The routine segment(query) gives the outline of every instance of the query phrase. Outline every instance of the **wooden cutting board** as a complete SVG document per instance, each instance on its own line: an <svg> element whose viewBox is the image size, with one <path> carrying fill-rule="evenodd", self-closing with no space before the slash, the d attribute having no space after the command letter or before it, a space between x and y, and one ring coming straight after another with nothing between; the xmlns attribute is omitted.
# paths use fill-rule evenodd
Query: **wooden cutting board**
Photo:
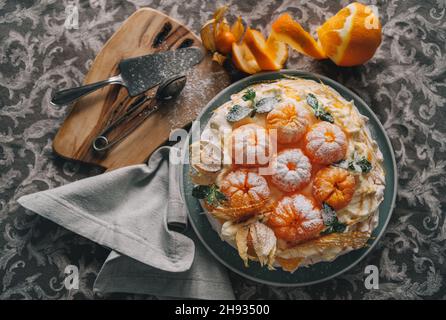
<svg viewBox="0 0 446 320"><path fill-rule="evenodd" d="M106 152L99 153L93 150L92 141L106 127L107 123L120 116L132 99L126 99L127 89L117 85L110 85L80 99L73 105L70 113L62 125L53 141L53 150L62 157L100 166L108 171L129 165L143 163L153 151L168 140L171 130L184 127L191 123L206 104L221 90L230 84L230 80L224 69L211 60L211 56L207 53L202 62L194 67L188 72L186 86L179 97L172 101L160 105L158 111L153 113L125 139ZM200 39L182 24L160 12L149 8L141 8L131 15L112 36L97 55L83 83L87 84L106 79L119 73L118 64L122 59L144 55L156 52L190 46L202 47ZM119 130L126 130L124 126Z"/></svg>

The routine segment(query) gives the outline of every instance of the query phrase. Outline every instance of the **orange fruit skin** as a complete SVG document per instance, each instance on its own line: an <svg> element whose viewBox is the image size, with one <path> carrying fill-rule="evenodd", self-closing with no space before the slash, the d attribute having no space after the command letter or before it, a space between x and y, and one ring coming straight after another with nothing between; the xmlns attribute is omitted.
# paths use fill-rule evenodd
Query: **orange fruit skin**
<svg viewBox="0 0 446 320"><path fill-rule="evenodd" d="M336 210L341 209L348 205L352 198L355 190L356 184L355 178L351 173L344 169L336 167L326 167L317 172L313 182L313 196L317 201L326 203Z"/></svg>
<svg viewBox="0 0 446 320"><path fill-rule="evenodd" d="M268 53L275 61L278 64L283 68L288 58L288 56L289 52L287 44L281 41L280 41L275 37L273 31L269 36L266 42L267 49Z"/></svg>
<svg viewBox="0 0 446 320"><path fill-rule="evenodd" d="M327 56L331 59L336 56L337 49L342 44L342 40L337 30L342 28L346 19L350 13L349 9L343 8L333 17L329 18L318 30L317 32L319 40Z"/></svg>
<svg viewBox="0 0 446 320"><path fill-rule="evenodd" d="M365 19L369 15L365 11L365 6L361 4L356 5L361 8L357 14L358 18L354 20L349 43L344 55L338 63L339 66L353 66L362 64L372 58L379 46L382 40L381 29L381 25L378 20L379 25L379 29L368 29L364 28Z"/></svg>
<svg viewBox="0 0 446 320"><path fill-rule="evenodd" d="M298 243L317 237L324 228L323 220L319 209L314 204L312 200L300 194L296 194L290 197L283 197L278 203L275 209L269 217L266 223L274 232L277 238L281 239L294 244Z"/></svg>
<svg viewBox="0 0 446 320"><path fill-rule="evenodd" d="M259 72L261 70L254 56L245 43L237 44L235 41L232 45L232 59L237 69L249 74L253 74Z"/></svg>
<svg viewBox="0 0 446 320"><path fill-rule="evenodd" d="M298 51L304 54L312 57L316 59L325 59L326 55L320 46L312 36L306 31L302 27L298 22L293 20L291 16L287 12L278 18L272 25L273 33L275 38L288 44Z"/></svg>
<svg viewBox="0 0 446 320"><path fill-rule="evenodd" d="M220 190L228 199L230 207L234 208L250 206L268 199L270 195L270 191L266 179L254 172L244 170L232 171L224 178L220 184Z"/></svg>
<svg viewBox="0 0 446 320"><path fill-rule="evenodd" d="M279 70L281 67L281 65L275 61L274 57L272 57L269 51L265 40L263 36L259 31L248 28L245 34L244 41L251 51L255 58L259 66L263 70Z"/></svg>
<svg viewBox="0 0 446 320"><path fill-rule="evenodd" d="M318 36L322 47L330 59L340 66L353 66L362 64L372 58L381 42L381 25L377 16L375 16L370 7L364 5L359 3L353 3L339 11L336 15L328 19L318 30ZM352 13L351 26L345 35L340 35L338 30L342 29Z"/></svg>
<svg viewBox="0 0 446 320"><path fill-rule="evenodd" d="M217 51L218 51L223 54L228 54L232 49L232 45L236 40L235 36L229 31L223 31L218 33L215 39L216 47Z"/></svg>

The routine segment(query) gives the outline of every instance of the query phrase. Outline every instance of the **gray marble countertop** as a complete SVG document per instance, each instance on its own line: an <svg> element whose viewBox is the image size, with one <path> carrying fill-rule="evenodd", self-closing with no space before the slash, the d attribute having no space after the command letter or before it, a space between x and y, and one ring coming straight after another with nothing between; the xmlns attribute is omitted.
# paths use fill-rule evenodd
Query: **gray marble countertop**
<svg viewBox="0 0 446 320"><path fill-rule="evenodd" d="M58 158L52 153L51 142L68 111L68 107L55 107L48 103L54 89L80 85L97 52L123 20L139 7L149 6L172 16L197 31L215 9L215 1L152 1L140 0L118 1L102 0L76 1L79 11L79 29L64 28L66 1L46 0L0 1L0 299L23 298L45 299L104 298L92 292L93 281L109 251L21 208L16 201L21 195L58 186L88 176L100 173L99 169L87 167ZM445 217L446 193L446 116L445 112L446 92L446 0L417 1L379 0L370 2L378 7L383 27L383 42L373 59L363 66L352 68L339 68L328 62L318 62L293 52L288 62L288 68L321 73L340 82L360 95L371 107L384 125L395 149L399 177L397 205L386 233L371 254L352 270L333 280L317 285L300 288L277 288L258 284L231 273L236 296L245 299L353 299L427 299L446 299L446 221ZM240 13L250 25L263 31L269 30L271 21L286 10L312 31L350 1L303 0L299 1L278 0L274 1L229 1L232 16ZM80 267L80 290L66 290L63 283L65 266L74 264ZM364 287L364 267L371 264L376 265L380 273L379 290L369 290ZM113 293L112 298L157 298Z"/></svg>

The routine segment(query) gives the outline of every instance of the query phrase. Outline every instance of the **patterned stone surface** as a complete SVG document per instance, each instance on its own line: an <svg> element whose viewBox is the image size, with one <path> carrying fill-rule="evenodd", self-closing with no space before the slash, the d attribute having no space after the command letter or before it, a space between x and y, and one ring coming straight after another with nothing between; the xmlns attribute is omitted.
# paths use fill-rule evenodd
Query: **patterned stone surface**
<svg viewBox="0 0 446 320"><path fill-rule="evenodd" d="M197 0L181 1L172 0L160 1L131 0L127 1L94 0L77 2L79 14L79 30L64 29L66 1L47 0L0 1L0 298L86 299L103 298L92 293L92 284L107 253L105 249L19 207L16 201L21 195L58 186L88 176L100 173L98 169L85 167L54 157L50 142L68 111L67 107L54 107L49 104L49 98L54 89L79 85L97 51L125 18L137 8L144 6L156 8L180 20L196 31L215 9L215 3ZM338 68L330 62L318 62L293 52L288 63L288 67L327 75L355 91L371 106L385 127L395 148L399 178L397 206L387 231L377 247L364 261L344 275L323 284L300 288L278 288L265 286L231 275L237 297L245 299L271 298L290 299L319 299L446 298L446 253L445 186L446 116L444 110L446 99L445 77L446 73L446 2L442 0L420 1L380 0L370 2L378 6L383 26L383 43L374 58L364 66L353 68ZM249 24L264 31L269 30L272 19L286 10L312 31L327 18L349 3L345 1L305 0L299 1L279 0L275 1L232 1L231 13L242 15ZM64 269L69 263L80 266L80 290L68 291L63 287ZM380 290L364 289L364 267L370 264L378 265L380 272ZM156 298L114 293L113 298Z"/></svg>

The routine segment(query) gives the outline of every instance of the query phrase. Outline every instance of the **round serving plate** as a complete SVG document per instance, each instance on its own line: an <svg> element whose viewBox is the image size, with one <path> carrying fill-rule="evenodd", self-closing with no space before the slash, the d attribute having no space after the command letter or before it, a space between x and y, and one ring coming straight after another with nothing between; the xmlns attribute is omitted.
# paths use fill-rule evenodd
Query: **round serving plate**
<svg viewBox="0 0 446 320"><path fill-rule="evenodd" d="M377 117L362 99L350 90L335 81L320 75L306 72L290 70L283 70L276 72L269 72L256 74L243 79L227 87L211 100L198 117L192 128L187 141L187 147L191 142L190 136L194 132L199 135L211 117L213 110L230 100L231 95L241 91L250 85L260 82L282 79L286 76L292 76L319 81L331 87L341 94L348 101L353 100L359 112L369 118L368 124L372 137L376 140L383 155L386 184L384 195L384 199L379 208L379 223L368 242L366 247L352 251L339 257L331 262L322 262L306 267L298 268L293 274L278 268L272 271L254 261L249 261L249 267L245 267L236 249L221 239L217 232L213 229L198 200L191 195L193 186L189 175L188 152L184 152L184 163L182 167L181 182L181 191L187 207L191 224L198 237L215 258L231 270L247 278L264 284L282 286L300 286L318 283L336 277L354 266L370 252L382 236L389 221L395 204L397 183L397 174L394 153L391 143Z"/></svg>

